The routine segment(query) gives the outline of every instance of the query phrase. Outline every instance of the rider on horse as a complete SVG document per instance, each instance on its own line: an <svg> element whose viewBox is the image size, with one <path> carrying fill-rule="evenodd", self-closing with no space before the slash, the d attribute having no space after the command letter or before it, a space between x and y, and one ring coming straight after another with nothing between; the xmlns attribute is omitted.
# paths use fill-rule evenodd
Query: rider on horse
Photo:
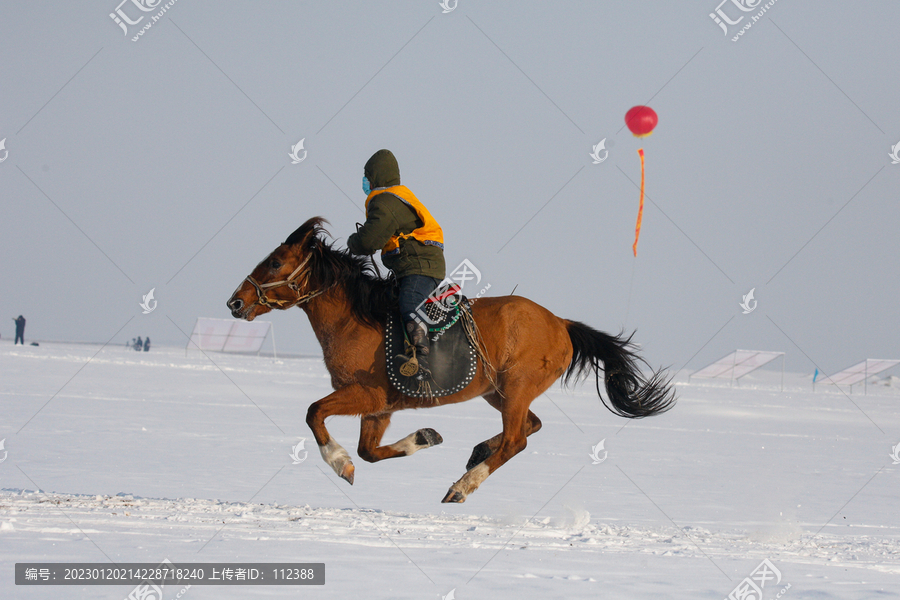
<svg viewBox="0 0 900 600"><path fill-rule="evenodd" d="M418 377L422 379L429 374L427 359L429 352L428 328L417 315L417 310L444 279L446 270L443 252L443 234L440 226L427 209L407 187L400 185L400 174L397 160L389 150L383 149L375 153L365 165L362 186L366 195L366 221L347 241L349 252L359 255L371 255L381 248L382 263L393 272L399 284L399 307L406 332L411 344L415 347L419 365Z"/></svg>

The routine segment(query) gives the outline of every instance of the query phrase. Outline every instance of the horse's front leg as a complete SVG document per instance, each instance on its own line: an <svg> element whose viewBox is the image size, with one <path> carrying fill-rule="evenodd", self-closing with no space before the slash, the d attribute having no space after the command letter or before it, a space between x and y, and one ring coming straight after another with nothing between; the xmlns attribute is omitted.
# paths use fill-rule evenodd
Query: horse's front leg
<svg viewBox="0 0 900 600"><path fill-rule="evenodd" d="M333 415L363 415L377 412L377 400L367 391L359 385L355 384L340 389L311 405L308 410L306 421L312 431L321 454L326 463L342 478L353 485L355 468L347 451L331 437L324 424L326 418Z"/></svg>

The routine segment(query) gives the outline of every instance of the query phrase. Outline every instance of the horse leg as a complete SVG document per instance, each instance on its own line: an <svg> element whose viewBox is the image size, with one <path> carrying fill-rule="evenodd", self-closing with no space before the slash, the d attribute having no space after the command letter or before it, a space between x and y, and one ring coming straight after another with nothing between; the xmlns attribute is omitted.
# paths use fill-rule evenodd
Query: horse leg
<svg viewBox="0 0 900 600"><path fill-rule="evenodd" d="M355 468L346 450L331 437L324 424L326 418L333 415L348 415L371 414L377 410L375 399L358 385L352 385L340 389L320 400L310 405L306 419L308 425L312 431L321 454L326 463L342 478L353 484Z"/></svg>
<svg viewBox="0 0 900 600"><path fill-rule="evenodd" d="M528 421L529 405L537 394L530 394L528 390L520 389L513 393L509 390L505 391L501 409L503 428L497 449L484 461L471 468L455 483L449 489L442 502L463 503L468 495L474 492L487 477L506 462L525 448L527 444L526 435L526 428Z"/></svg>
<svg viewBox="0 0 900 600"><path fill-rule="evenodd" d="M421 429L390 445L384 446L379 445L391 419L391 414L364 415L361 420L361 429L358 450L358 455L368 462L375 462L385 459L403 456L408 456L419 450L440 444L443 440L439 433L430 428Z"/></svg>
<svg viewBox="0 0 900 600"><path fill-rule="evenodd" d="M482 462L495 452L499 446L502 436L502 432L478 444L474 447L471 455L467 463L466 468L468 470ZM526 436L530 436L540 430L542 426L540 419L530 410L528 412L528 421L526 425ZM502 398L496 391L484 397L487 402L493 407L501 412L501 406Z"/></svg>

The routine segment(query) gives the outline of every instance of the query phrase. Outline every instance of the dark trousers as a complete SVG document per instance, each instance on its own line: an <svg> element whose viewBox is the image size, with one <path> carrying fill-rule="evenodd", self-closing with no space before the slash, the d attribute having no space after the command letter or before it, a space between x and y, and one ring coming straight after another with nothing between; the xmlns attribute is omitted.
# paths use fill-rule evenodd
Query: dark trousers
<svg viewBox="0 0 900 600"><path fill-rule="evenodd" d="M18 331L17 329L15 337L14 345L21 341L22 345L24 345L24 340L23 331Z"/></svg>
<svg viewBox="0 0 900 600"><path fill-rule="evenodd" d="M421 321L421 318L417 316L417 310L424 310L421 307L426 299L437 289L442 280L426 276L413 274L402 278L399 281L400 292L399 297L399 307L404 324L410 321Z"/></svg>

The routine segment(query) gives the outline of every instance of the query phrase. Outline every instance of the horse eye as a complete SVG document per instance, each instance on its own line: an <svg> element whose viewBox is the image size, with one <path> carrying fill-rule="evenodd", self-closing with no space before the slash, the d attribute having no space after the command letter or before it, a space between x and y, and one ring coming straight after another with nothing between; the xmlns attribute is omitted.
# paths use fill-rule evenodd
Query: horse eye
<svg viewBox="0 0 900 600"><path fill-rule="evenodd" d="M276 270L280 268L282 265L282 263L276 259L271 260L271 268Z"/></svg>

